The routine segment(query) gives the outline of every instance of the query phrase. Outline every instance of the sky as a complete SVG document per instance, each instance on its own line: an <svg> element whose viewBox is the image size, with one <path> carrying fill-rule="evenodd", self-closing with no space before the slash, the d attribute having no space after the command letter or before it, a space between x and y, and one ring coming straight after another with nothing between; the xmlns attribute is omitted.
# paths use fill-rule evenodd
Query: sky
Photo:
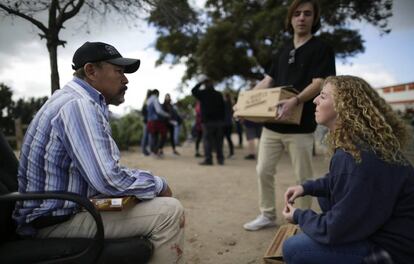
<svg viewBox="0 0 414 264"><path fill-rule="evenodd" d="M58 47L58 63L61 87L72 78L71 62L73 54L77 48L87 41L100 41L112 44L124 57L137 58L141 59L141 68L135 73L127 75L129 82L125 102L119 106L110 106L110 110L121 115L132 109L140 109L144 100L147 89L158 89L160 93L160 99L162 103L165 94L169 92L174 100L182 98L183 94L178 93L176 88L180 85L185 69L184 65L171 66L166 64L156 67L155 62L160 54L153 48L156 38L155 30L147 26L146 22L138 23L137 27L123 23L118 20L110 19L104 22L96 21L90 25L89 34L83 29L79 29L75 21L67 20L66 29L61 32L60 38L67 41L65 47ZM389 22L391 33L381 36L378 28L362 23L354 23L351 27L359 30L365 42L365 52L354 57L336 61L337 74L341 75L345 74L359 76L365 79L374 87L378 88L391 85L414 82L414 17L412 13L414 9L414 0L394 0L393 9L393 16ZM12 89L14 95L13 99L46 96L50 96L50 74L49 57L45 43L38 35L38 30L29 23L19 18L0 17L0 83L4 83Z"/></svg>

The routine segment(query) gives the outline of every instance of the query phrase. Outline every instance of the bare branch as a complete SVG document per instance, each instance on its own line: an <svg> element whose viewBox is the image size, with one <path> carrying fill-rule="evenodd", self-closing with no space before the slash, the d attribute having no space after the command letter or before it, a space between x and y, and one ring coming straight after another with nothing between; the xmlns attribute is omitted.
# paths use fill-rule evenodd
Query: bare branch
<svg viewBox="0 0 414 264"><path fill-rule="evenodd" d="M33 24L46 34L48 33L48 28L45 26L39 21L34 18L27 15L11 8L5 5L0 3L0 8L1 8L6 11L10 14L15 15L29 21L29 22Z"/></svg>
<svg viewBox="0 0 414 264"><path fill-rule="evenodd" d="M63 6L62 12L57 19L57 23L58 27L62 27L64 22L67 20L68 20L78 14L79 10L80 10L84 3L84 0L79 0L77 4L73 5L75 1L68 2L64 7ZM69 11L65 13L65 11L68 7L69 5L73 6L72 10Z"/></svg>

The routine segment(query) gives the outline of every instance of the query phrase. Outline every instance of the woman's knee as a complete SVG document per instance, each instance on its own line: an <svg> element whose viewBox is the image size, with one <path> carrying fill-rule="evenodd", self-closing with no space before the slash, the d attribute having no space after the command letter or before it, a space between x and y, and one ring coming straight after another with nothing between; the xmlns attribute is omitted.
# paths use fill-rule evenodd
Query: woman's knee
<svg viewBox="0 0 414 264"><path fill-rule="evenodd" d="M296 252L296 245L295 247L296 242L295 241L294 236L293 236L284 241L283 245L282 246L282 253L284 258L286 262L292 259L292 255L293 257L295 250Z"/></svg>
<svg viewBox="0 0 414 264"><path fill-rule="evenodd" d="M311 241L309 237L308 237L304 234L299 234L291 237L286 240L283 244L282 248L282 252L284 259L286 263L294 263L292 261L295 256L301 252L304 252L308 250L311 246Z"/></svg>

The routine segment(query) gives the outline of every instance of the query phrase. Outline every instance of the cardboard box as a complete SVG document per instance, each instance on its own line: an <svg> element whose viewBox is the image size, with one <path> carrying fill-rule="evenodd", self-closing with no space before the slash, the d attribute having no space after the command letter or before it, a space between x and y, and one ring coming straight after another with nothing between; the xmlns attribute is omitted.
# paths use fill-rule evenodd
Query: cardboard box
<svg viewBox="0 0 414 264"><path fill-rule="evenodd" d="M123 197L107 197L91 198L90 200L98 211L120 211L125 208L132 205L137 203L138 199L136 197L132 196L127 196Z"/></svg>
<svg viewBox="0 0 414 264"><path fill-rule="evenodd" d="M280 226L266 252L263 258L265 264L282 264L284 263L283 259L282 250L283 242L288 238L296 234L300 231L300 228L296 225L290 224L287 224Z"/></svg>
<svg viewBox="0 0 414 264"><path fill-rule="evenodd" d="M269 122L273 123L296 124L300 124L303 107L303 102L296 107L295 107L290 117L285 120L276 120L277 110L276 104L281 100L290 98L296 96L298 92L290 86L283 86L274 88L254 90L244 91L239 94L236 106L237 110L234 114L234 116L255 122Z"/></svg>

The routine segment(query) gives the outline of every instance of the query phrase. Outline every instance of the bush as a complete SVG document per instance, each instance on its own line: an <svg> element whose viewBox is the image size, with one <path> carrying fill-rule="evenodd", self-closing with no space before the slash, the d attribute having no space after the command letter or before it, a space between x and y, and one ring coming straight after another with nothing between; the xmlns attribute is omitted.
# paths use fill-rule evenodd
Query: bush
<svg viewBox="0 0 414 264"><path fill-rule="evenodd" d="M143 133L143 122L140 114L136 111L133 111L119 118L111 118L110 123L112 131L112 135L120 150L128 150L129 147L135 145L139 145L139 143Z"/></svg>

